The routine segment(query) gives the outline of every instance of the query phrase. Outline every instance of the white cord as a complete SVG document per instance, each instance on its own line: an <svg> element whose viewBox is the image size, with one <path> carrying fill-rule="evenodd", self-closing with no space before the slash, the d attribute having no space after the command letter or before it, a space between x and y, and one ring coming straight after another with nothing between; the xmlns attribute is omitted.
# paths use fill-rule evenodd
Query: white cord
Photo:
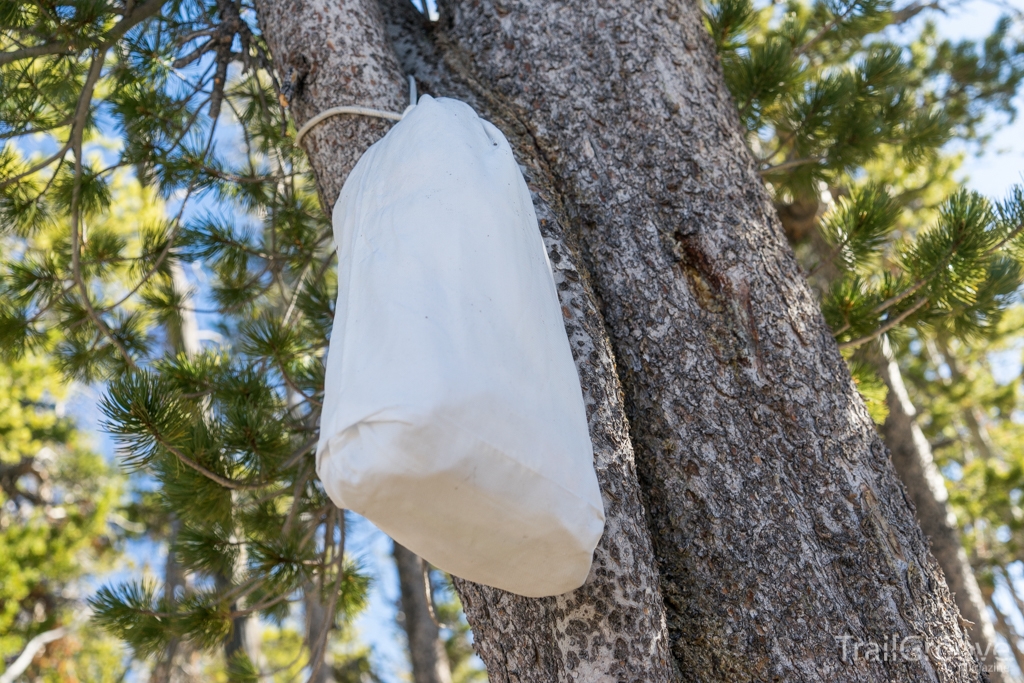
<svg viewBox="0 0 1024 683"><path fill-rule="evenodd" d="M417 100L417 91L414 76L409 76L409 95L410 103L401 114L360 106L344 106L332 108L319 113L304 124L296 134L295 145L300 145L303 138L312 128L328 118L339 115L357 115L380 118L398 122L415 107Z"/></svg>

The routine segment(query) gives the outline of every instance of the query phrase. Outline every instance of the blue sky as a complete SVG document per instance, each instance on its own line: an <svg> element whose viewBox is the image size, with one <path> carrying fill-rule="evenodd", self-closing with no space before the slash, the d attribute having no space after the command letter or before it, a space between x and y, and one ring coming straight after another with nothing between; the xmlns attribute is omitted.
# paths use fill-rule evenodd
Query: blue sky
<svg viewBox="0 0 1024 683"><path fill-rule="evenodd" d="M960 179L967 181L968 186L992 198L1003 198L1011 185L1024 182L1024 111L1021 111L1014 123L1004 126L995 133L984 154L980 156L969 154L960 173ZM945 15L929 14L937 25L940 35L956 39L983 39L991 30L999 16L1013 10L1024 13L1024 0L1009 0L1003 4L986 0L976 0L972 2L962 2L960 6L952 9ZM1016 105L1024 110L1024 98L1018 96ZM916 28L921 22L915 22L912 26ZM1019 24L1016 31L1023 30Z"/></svg>

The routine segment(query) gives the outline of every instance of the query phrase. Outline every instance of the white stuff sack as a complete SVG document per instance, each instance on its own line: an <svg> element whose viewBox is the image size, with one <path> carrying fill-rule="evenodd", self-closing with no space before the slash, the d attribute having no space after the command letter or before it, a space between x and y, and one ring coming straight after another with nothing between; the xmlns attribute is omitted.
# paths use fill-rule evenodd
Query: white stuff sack
<svg viewBox="0 0 1024 683"><path fill-rule="evenodd" d="M327 364L317 471L334 504L367 517L390 536L436 566L462 578L532 597L562 594L585 582L605 522L581 389L565 331L554 283L528 189L503 134L461 101L423 96L409 113L363 155L346 181L332 216L338 252L339 292Z"/></svg>

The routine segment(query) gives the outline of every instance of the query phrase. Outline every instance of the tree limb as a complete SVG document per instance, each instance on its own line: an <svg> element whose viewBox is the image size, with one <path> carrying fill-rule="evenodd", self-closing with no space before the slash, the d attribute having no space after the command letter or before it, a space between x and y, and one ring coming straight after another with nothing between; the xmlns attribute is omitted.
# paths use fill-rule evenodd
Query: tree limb
<svg viewBox="0 0 1024 683"><path fill-rule="evenodd" d="M67 633L66 628L60 627L39 634L29 641L20 655L0 677L0 683L14 683L27 669L37 654L49 643L64 637Z"/></svg>
<svg viewBox="0 0 1024 683"><path fill-rule="evenodd" d="M884 334L898 325L929 302L927 297L921 297L908 309L885 324L870 334L850 341L840 343L838 348L842 349L853 348L875 339Z"/></svg>
<svg viewBox="0 0 1024 683"><path fill-rule="evenodd" d="M79 209L82 172L82 140L85 123L94 88L100 76L107 48L103 48L95 53L78 105L70 141L75 160L74 179L70 211L71 215L71 243L73 280L77 283L85 307L89 317L100 331L115 347L130 368L136 368L136 364L122 343L112 332L93 307L86 284L81 272L81 261L79 227L80 220Z"/></svg>

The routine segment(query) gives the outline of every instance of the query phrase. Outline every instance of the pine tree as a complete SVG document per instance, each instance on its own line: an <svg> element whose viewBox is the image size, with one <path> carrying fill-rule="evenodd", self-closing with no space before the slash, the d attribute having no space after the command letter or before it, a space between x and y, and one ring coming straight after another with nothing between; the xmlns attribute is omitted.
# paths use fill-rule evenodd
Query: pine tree
<svg viewBox="0 0 1024 683"><path fill-rule="evenodd" d="M123 481L98 455L90 450L71 419L62 413L68 390L55 368L37 355L30 355L0 368L0 681L14 681L24 676L39 681L91 680L99 682L116 680L123 669L119 644L88 629L84 585L86 578L110 569L119 555L124 526L132 527L120 508Z"/></svg>
<svg viewBox="0 0 1024 683"><path fill-rule="evenodd" d="M330 206L353 161L388 125L374 120L331 120L306 137L315 186L291 126L344 99L401 111L407 71L429 92L464 98L507 132L532 184L592 414L593 438L610 520L594 583L561 602L528 601L457 581L481 653L496 681L516 667L525 680L546 680L574 662L611 672L625 660L634 678L673 680L677 664L703 678L797 674L771 653L770 638L804 641L799 659L822 680L913 679L934 666L951 680L970 680L974 665L962 641L944 664L856 663L838 675L825 622L872 639L925 627L958 639L954 610L940 583L855 400L799 284L781 293L796 271L778 244L731 128L734 115L694 8L672 2L640 21L629 8L602 8L596 26L570 7L556 17L532 0L472 8L444 6L440 24L427 23L403 2L363 3L108 2L82 0L65 5L10 3L0 9L0 131L9 141L0 157L0 203L5 239L0 316L0 344L11 354L52 347L67 375L111 382L104 409L128 465L157 479L161 501L181 519L176 556L196 576L229 576L170 597L146 582L105 588L93 600L101 622L143 655L159 652L174 638L220 648L243 614L280 621L307 586L316 585L330 621L359 607L366 581L344 557L344 516L327 501L311 465L335 287L330 229L319 206ZM821 241L803 252L832 332L846 349L910 329L946 326L961 337L993 329L1019 281L1019 197L995 206L971 192L954 193L925 230L900 230L901 202L880 181L861 183L858 170L887 154L925 164L951 135L972 135L986 106L1006 106L1020 79L1006 28L978 62L970 48L924 54L866 39L904 16L882 1L791 5L778 21L741 3L710 7L706 18L743 123L791 239ZM173 265L201 261L212 275L210 307L228 344L191 357L165 353L166 322L188 306L173 285ZM842 583L795 572L808 561L749 548L788 582L766 582L740 556L751 518L772 524L773 548L811 545L847 572ZM180 207L170 219L122 220L104 227L114 180L122 169ZM819 594L818 601L768 636L747 605L783 621L789 590ZM922 583L880 603L873 595L879 585L900 585L885 564L897 556ZM786 218L819 214L823 184L838 198L816 234ZM810 520L834 498L841 533L818 534ZM771 507L770 481L790 484L789 512ZM228 663L234 679L253 679L254 664L241 656ZM857 594L878 619L838 609ZM944 91L934 89L966 63L980 66ZM310 653L314 677L326 650L326 628ZM89 156L101 134L119 141L110 154ZM39 131L52 142L33 153L25 141ZM871 536L878 519L889 529L888 547ZM656 62L670 85L655 85L646 68ZM743 448L755 448L752 465L731 463ZM842 538L866 539L851 556ZM775 319L788 320L792 335L776 332ZM685 513L694 500L714 515ZM616 596L598 620L593 605ZM762 392L786 383L788 398ZM830 467L850 461L847 480ZM543 25L545 42L523 32ZM837 490L809 494L823 480ZM715 573L694 557L714 557ZM822 449L808 457L804 437ZM789 513L806 523L781 524Z"/></svg>
<svg viewBox="0 0 1024 683"><path fill-rule="evenodd" d="M147 581L104 587L92 601L102 624L131 644L138 656L157 655L179 639L201 648L225 647L239 655L228 662L230 677L243 681L255 675L252 661L232 645L240 618L257 614L271 622L283 620L306 586L314 586L333 618L359 609L367 581L343 555L344 516L330 504L314 476L311 459L326 337L335 300L329 230L309 185L302 157L291 148L278 97L265 66L265 51L226 4L228 26L214 4L148 2L126 9L117 3L83 2L66 6L7 4L3 9L2 119L6 137L21 140L39 131L60 142L56 157L8 143L3 149L1 210L6 240L0 331L7 352L52 351L68 377L111 382L103 408L129 470L145 472L159 483L159 504L181 522L172 553L185 572L200 578L172 595ZM194 308L174 281L175 268L201 259L216 279L210 297L224 335L240 343L194 355L167 352L180 314ZM227 84L227 63L240 58L227 45L212 59L189 54L215 32L214 47L241 30L248 69ZM112 198L128 173L144 186L139 210L124 212ZM221 111L245 153L214 144ZM327 647L327 627L307 655L316 662ZM161 197L179 202L176 215L163 214ZM200 196L213 210L187 214ZM46 48L17 52L26 42ZM233 223L230 208L249 222Z"/></svg>

